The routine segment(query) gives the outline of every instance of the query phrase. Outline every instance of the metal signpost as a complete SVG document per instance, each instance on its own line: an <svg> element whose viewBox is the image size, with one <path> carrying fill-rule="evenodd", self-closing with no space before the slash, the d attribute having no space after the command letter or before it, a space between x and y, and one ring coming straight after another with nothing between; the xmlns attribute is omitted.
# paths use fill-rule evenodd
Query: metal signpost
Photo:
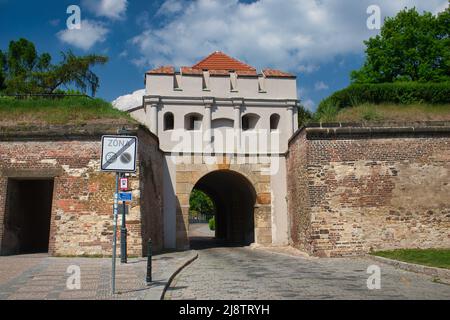
<svg viewBox="0 0 450 320"><path fill-rule="evenodd" d="M124 200L122 196L120 194L119 197L122 201L122 211L121 238L121 243L120 247L121 257L121 263L127 263L127 238L126 217L126 211L127 207L126 205L126 201L131 201L131 196L129 200ZM125 178L120 178L120 191L128 191L128 178L124 177Z"/></svg>
<svg viewBox="0 0 450 320"><path fill-rule="evenodd" d="M125 182L122 179L121 174L126 173L133 173L136 171L137 137L131 136L111 136L107 135L102 137L102 147L101 170L107 172L116 172L116 184L114 198L113 216L114 218L113 222L112 275L111 283L112 287L112 293L115 293L116 254L117 240L118 200L123 201L123 208L121 233L122 253L121 251L122 263L124 256L126 261L126 245L125 208L125 201L131 201L131 192L123 192L119 193L119 188L124 190L122 187ZM127 179L126 186L128 190L128 181Z"/></svg>

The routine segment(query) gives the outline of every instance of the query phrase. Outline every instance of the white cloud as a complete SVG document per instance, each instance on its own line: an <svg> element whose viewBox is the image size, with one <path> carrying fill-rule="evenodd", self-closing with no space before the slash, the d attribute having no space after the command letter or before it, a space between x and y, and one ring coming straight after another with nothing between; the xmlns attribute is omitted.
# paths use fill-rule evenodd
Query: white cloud
<svg viewBox="0 0 450 320"><path fill-rule="evenodd" d="M309 92L310 90L305 87L299 86L297 89L297 95L300 100L301 100L301 104L308 110L313 112L316 106L315 102L311 99L309 97Z"/></svg>
<svg viewBox="0 0 450 320"><path fill-rule="evenodd" d="M125 18L126 11L128 6L128 0L82 0L82 6L97 16L102 17L106 17L113 20L121 20Z"/></svg>
<svg viewBox="0 0 450 320"><path fill-rule="evenodd" d="M319 82L316 82L314 87L316 91L319 91L328 89L330 87L327 84L322 81L317 81Z"/></svg>
<svg viewBox="0 0 450 320"><path fill-rule="evenodd" d="M127 50L123 50L121 53L120 51L119 58L124 58L128 57L129 54Z"/></svg>
<svg viewBox="0 0 450 320"><path fill-rule="evenodd" d="M183 1L179 0L166 0L161 6L157 12L156 15L168 15L178 13L182 10L184 5Z"/></svg>
<svg viewBox="0 0 450 320"><path fill-rule="evenodd" d="M121 96L116 99L112 102L112 105L117 109L122 110L126 110L139 106L141 106L143 102L143 97L145 94L145 89L141 89L143 90L139 90L127 95Z"/></svg>
<svg viewBox="0 0 450 320"><path fill-rule="evenodd" d="M138 14L135 21L138 26L145 28L150 28L150 25L151 19L148 11L143 11L139 14Z"/></svg>
<svg viewBox="0 0 450 320"><path fill-rule="evenodd" d="M64 29L57 33L57 37L63 42L76 47L84 50L88 50L97 43L105 41L107 35L109 31L104 25L98 22L83 19L81 22L81 29Z"/></svg>
<svg viewBox="0 0 450 320"><path fill-rule="evenodd" d="M305 99L307 100L301 101L301 103L306 109L310 111L314 111L315 107L315 103L314 101L310 99Z"/></svg>
<svg viewBox="0 0 450 320"><path fill-rule="evenodd" d="M242 3L237 0L197 0L190 2L182 2L174 0L166 0L160 8L157 14L165 14L165 18L161 26L152 29L148 28L131 40L141 54L135 59L149 67L162 64L189 65L215 50L219 50L241 59L259 68L266 67L273 67L295 72L314 72L320 64L349 53L363 53L363 41L379 32L367 29L366 22L368 15L365 10L374 0L337 1L333 0L261 0L251 3ZM405 7L415 7L420 11L425 10L433 12L447 4L447 0L414 1L410 0L378 0L383 17L392 16Z"/></svg>
<svg viewBox="0 0 450 320"><path fill-rule="evenodd" d="M305 73L307 74L315 72L319 70L321 68L317 65L313 64L309 64L303 65L304 64L297 66L297 70L293 70L293 71L297 71L301 73Z"/></svg>

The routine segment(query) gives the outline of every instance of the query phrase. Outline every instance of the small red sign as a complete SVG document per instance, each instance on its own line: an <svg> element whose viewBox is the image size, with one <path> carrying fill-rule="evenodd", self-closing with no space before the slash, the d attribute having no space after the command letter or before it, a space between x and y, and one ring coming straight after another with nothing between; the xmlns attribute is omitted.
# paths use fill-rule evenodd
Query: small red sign
<svg viewBox="0 0 450 320"><path fill-rule="evenodd" d="M128 178L120 178L120 189L121 191L128 190Z"/></svg>

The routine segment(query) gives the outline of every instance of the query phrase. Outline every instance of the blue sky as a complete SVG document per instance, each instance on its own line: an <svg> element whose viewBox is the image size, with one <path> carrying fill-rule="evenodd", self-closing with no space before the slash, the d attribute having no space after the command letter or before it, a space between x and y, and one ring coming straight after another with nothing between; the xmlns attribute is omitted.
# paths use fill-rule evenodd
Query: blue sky
<svg viewBox="0 0 450 320"><path fill-rule="evenodd" d="M60 52L70 49L79 54L95 53L108 55L110 59L108 64L95 69L101 80L101 86L97 96L110 100L143 88L144 71L162 65L191 65L215 50L220 50L258 68L270 67L295 73L298 77L299 98L310 108L314 109L321 99L349 84L349 72L361 66L364 60L364 47L362 41L377 34L378 30L368 30L366 23L368 17L367 8L374 3L379 6L382 18L394 15L404 7L414 7L435 13L443 10L448 5L448 0L377 0L269 0L249 1L227 0L161 0L157 1L125 0L46 0L34 1L0 0L0 49L6 49L9 41L23 37L35 42L39 52L49 52L55 61L59 60ZM81 8L82 30L67 30L66 21L69 16L66 12L68 5L77 5Z"/></svg>

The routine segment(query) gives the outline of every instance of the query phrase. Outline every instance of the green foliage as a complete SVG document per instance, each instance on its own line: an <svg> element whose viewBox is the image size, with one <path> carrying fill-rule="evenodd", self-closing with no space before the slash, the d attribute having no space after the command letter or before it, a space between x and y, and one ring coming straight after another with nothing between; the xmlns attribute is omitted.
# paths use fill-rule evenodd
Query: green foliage
<svg viewBox="0 0 450 320"><path fill-rule="evenodd" d="M446 104L450 103L450 82L440 83L426 83L407 82L403 83L364 84L354 84L342 90L336 92L322 101L319 105L317 113L329 112L330 105L334 107L338 110L343 108L350 107L366 103L381 104L381 103L404 104L419 103L442 104Z"/></svg>
<svg viewBox="0 0 450 320"><path fill-rule="evenodd" d="M360 70L352 72L351 77L353 83L379 83L401 81L431 81L435 82L450 81L450 6L444 11L436 16L428 12L419 14L415 8L402 10L394 17L386 19L381 30L381 34L364 42L366 46L366 62Z"/></svg>
<svg viewBox="0 0 450 320"><path fill-rule="evenodd" d="M318 122L334 122L339 111L337 106L330 100L331 101L327 101L322 104L321 102L321 104L314 115L314 120Z"/></svg>
<svg viewBox="0 0 450 320"><path fill-rule="evenodd" d="M115 121L119 123L134 123L129 114L118 110L112 107L111 103L105 101L101 99L94 99L86 97L67 97L55 99L32 98L28 99L17 99L13 97L0 97L0 121L11 125L22 124L41 124L39 123L52 124L87 123L94 120L97 124L100 120L111 123Z"/></svg>
<svg viewBox="0 0 450 320"><path fill-rule="evenodd" d="M305 108L305 107L301 105L298 109L298 121L299 127L307 125L308 123L312 121L313 117L313 113Z"/></svg>
<svg viewBox="0 0 450 320"><path fill-rule="evenodd" d="M215 217L212 217L209 221L208 223L209 227L210 230L214 231L216 229L215 222Z"/></svg>
<svg viewBox="0 0 450 320"><path fill-rule="evenodd" d="M450 269L450 249L398 249L396 250L381 251L372 253L374 255L392 259L435 267L444 268Z"/></svg>
<svg viewBox="0 0 450 320"><path fill-rule="evenodd" d="M0 51L0 89L3 93L10 94L43 94L55 93L62 86L68 86L73 85L84 93L89 89L94 97L99 85L99 78L90 68L96 65L104 64L108 61L108 57L96 55L76 56L70 51L66 52L62 52L62 61L55 65L51 63L52 58L49 53L38 54L33 43L25 39L21 39L17 41L11 41L8 48L8 51L4 53Z"/></svg>
<svg viewBox="0 0 450 320"><path fill-rule="evenodd" d="M6 69L6 57L2 51L0 49L0 92L2 92L5 88L5 83L6 77L5 73Z"/></svg>
<svg viewBox="0 0 450 320"><path fill-rule="evenodd" d="M416 104L425 105L429 108L435 105L450 105L450 5L445 11L435 16L427 12L419 14L416 9L404 9L394 17L385 19L380 35L365 41L367 58L365 64L360 70L351 72L352 85L342 90L336 92L321 102L314 116L314 121L333 122L343 117L342 109L350 107L346 116L364 121L380 121L384 115L380 113L377 107L382 104L394 106L400 113L399 106ZM388 115L394 115L397 111L389 110Z"/></svg>
<svg viewBox="0 0 450 320"><path fill-rule="evenodd" d="M325 117L320 114L316 114L315 122L331 123L329 122L361 123L387 121L385 122L400 122L433 121L450 121L450 104L428 104L424 103L404 105L386 103L388 104L363 104L353 107L340 109L336 113L332 112L327 113Z"/></svg>
<svg viewBox="0 0 450 320"><path fill-rule="evenodd" d="M214 203L213 202L209 196L203 192L197 189L193 189L191 193L189 202L190 204L190 212L197 212L203 214L213 214L215 211Z"/></svg>

